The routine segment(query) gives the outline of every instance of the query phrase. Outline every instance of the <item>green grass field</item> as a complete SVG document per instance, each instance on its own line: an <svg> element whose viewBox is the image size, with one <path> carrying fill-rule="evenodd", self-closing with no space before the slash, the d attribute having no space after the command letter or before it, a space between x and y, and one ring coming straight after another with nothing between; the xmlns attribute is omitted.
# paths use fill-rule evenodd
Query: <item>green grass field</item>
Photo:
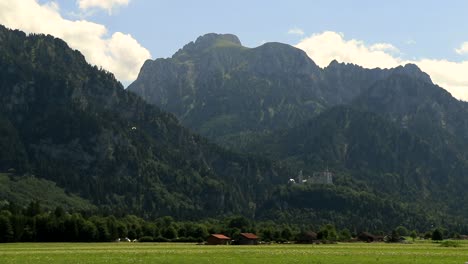
<svg viewBox="0 0 468 264"><path fill-rule="evenodd" d="M410 244L360 243L342 243L330 245L270 245L248 246L205 246L189 244L141 243L32 243L0 244L0 263L45 263L49 264L56 263L266 263L270 264L277 263L411 263L452 263L463 264L468 261L468 243L463 243L461 247L453 248L445 248L433 243L420 243Z"/></svg>

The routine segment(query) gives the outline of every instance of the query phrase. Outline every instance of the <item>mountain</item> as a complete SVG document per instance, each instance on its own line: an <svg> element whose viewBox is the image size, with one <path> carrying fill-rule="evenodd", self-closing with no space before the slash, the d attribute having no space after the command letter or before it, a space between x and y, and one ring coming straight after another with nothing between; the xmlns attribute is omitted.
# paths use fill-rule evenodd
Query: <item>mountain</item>
<svg viewBox="0 0 468 264"><path fill-rule="evenodd" d="M406 129L411 136L428 145L433 153L443 153L449 151L457 156L456 160L465 161L468 139L467 103L456 100L448 92L434 84L429 76L412 63L390 69L368 69L352 64L333 62L322 70L304 52L288 45L276 43L267 43L254 49L244 48L238 38L232 35L207 34L188 44L171 58L145 62L138 78L128 89L140 95L147 101L157 105L177 115L182 123L223 145L242 151L248 150L264 154L269 151L277 151L272 157L286 158L290 153L283 148L289 144L279 142L278 146L269 148L263 144L285 131L291 135L301 126L336 105L348 105L352 108L380 115L394 126ZM333 163L336 157L324 157L322 153L317 155L317 161ZM167 71L163 64L182 69L176 74ZM385 155L398 155L394 151L378 156L385 161ZM307 139L302 136L296 139L305 144ZM363 158L374 159L373 153ZM258 80L263 80L264 86L258 85ZM380 148L375 143L369 147ZM331 134L340 132L331 130Z"/></svg>
<svg viewBox="0 0 468 264"><path fill-rule="evenodd" d="M149 60L145 62L137 79L127 89L140 95L147 101L175 114L183 124L208 137L222 142L224 138L288 127L306 120L323 109L325 103L321 89L314 89L321 78L321 69L302 51L282 43L268 43L253 49L243 47L237 37L230 35L207 34L188 44L168 59Z"/></svg>
<svg viewBox="0 0 468 264"><path fill-rule="evenodd" d="M433 84L430 76L423 72L414 64L408 64L404 66L399 66L395 68L387 69L373 68L375 69L369 69L353 64L339 63L335 60L323 69L324 76L323 81L323 85L332 95L329 100L331 105L344 104L348 104L357 96L368 89L372 85L378 81L384 82L389 77L396 74L405 76L416 79L422 82Z"/></svg>
<svg viewBox="0 0 468 264"><path fill-rule="evenodd" d="M125 90L112 74L87 63L79 52L71 49L62 40L42 35L30 35L0 27L0 128L2 153L0 157L0 172L16 172L14 177L35 177L55 183L58 188L87 200L102 210L110 212L131 212L144 216L168 215L191 218L240 213L251 216L255 214L255 204L261 205L269 196L275 184L286 181L281 177L288 177L284 169L264 160L232 153L214 145L183 127L174 116L146 103L136 95Z"/></svg>
<svg viewBox="0 0 468 264"><path fill-rule="evenodd" d="M264 206L262 212L278 219L301 218L305 212L320 219L332 219L341 223L367 213L365 209L352 213L345 210L358 210L360 199L366 200L366 208L372 208L377 214L376 218L388 220L389 215L378 212L393 211L395 219L403 219L413 212L421 225L424 221L419 216L424 215L432 221L446 217L460 219L468 216L463 213L468 196L462 194L468 183L464 172L467 168L467 104L452 97L448 92L434 84L428 75L412 64L389 69L368 69L352 64L333 62L321 69L302 51L288 45L277 43L268 43L256 48L243 47L237 37L230 35L208 34L187 45L169 58L145 62L137 80L127 89L138 94L147 101L175 114L186 125L205 136L225 146L274 160L309 175L328 169L334 171L337 186L281 186ZM388 200L397 204L389 206Z"/></svg>
<svg viewBox="0 0 468 264"><path fill-rule="evenodd" d="M401 66L394 69L367 69L351 64L344 64L333 61L328 67L321 69L300 49L282 43L266 43L256 48L245 48L236 36L228 34L216 34L212 33L200 37L194 42L187 44L170 58L145 61L136 81L127 88L143 97L148 102L154 104L176 115L184 125L225 146L234 147L247 144L251 139L276 130L294 127L312 118L330 106L348 103L374 83L397 73L414 77L426 82L432 83L429 76L421 71L414 65Z"/></svg>
<svg viewBox="0 0 468 264"><path fill-rule="evenodd" d="M385 80L376 82L356 98L351 104L359 108L374 112L382 115L396 123L397 125L409 130L421 137L435 146L441 148L446 147L450 147L466 158L466 152L468 141L468 105L466 102L460 101L452 97L450 93L434 84L399 74L395 74Z"/></svg>
<svg viewBox="0 0 468 264"><path fill-rule="evenodd" d="M421 202L428 197L432 203L444 196L445 190L452 190L459 189L458 183L468 183L461 172L468 168L468 163L449 147L438 148L420 137L375 113L351 108L347 106L337 106L329 109L310 121L300 126L266 137L252 145L250 151L257 151L276 160L282 160L290 163L310 174L315 171L323 170L329 167L349 174L354 180L363 181L377 193L392 195L396 199L417 199Z"/></svg>
<svg viewBox="0 0 468 264"><path fill-rule="evenodd" d="M365 101L385 80L401 76L430 85L430 78L411 65L389 70L367 70L354 65L333 63L325 69L320 69L301 51L281 43L269 43L253 49L244 48L236 36L208 34L187 45L171 58L146 62L138 79L132 86L149 96L154 95L161 100L163 109L170 108L181 120L134 94L135 88L126 91L111 73L88 64L80 53L71 49L62 40L42 35L30 35L0 27L0 147L4 150L0 157L0 199L23 204L34 198L41 199L50 207L59 206L117 214L133 213L146 218L167 215L180 219L198 219L238 214L251 218L304 225L330 223L358 230L385 230L401 224L411 228L430 228L430 224L441 224L461 230L468 229L463 221L466 198L462 191L467 184L463 176L466 166L461 153L450 144L433 146L426 137L419 136L415 130L402 127L397 120L373 110ZM241 154L216 145L186 128L181 123L190 125L215 139L243 139L252 154ZM290 184L301 169L307 175L327 168L332 169L334 184ZM342 81L333 86L326 74L341 76ZM346 83L353 83L348 95L333 93L346 90ZM452 196L450 190L460 193L456 198ZM357 74L348 74L346 69L353 69ZM359 86L360 81L368 83L368 87ZM23 190L35 190L34 197L30 193ZM153 69L163 73L154 76Z"/></svg>
<svg viewBox="0 0 468 264"><path fill-rule="evenodd" d="M303 178L310 181L317 172L332 170L334 185L300 184L288 187L277 192L264 206L263 210L266 215L273 215L275 219L287 219L297 221L306 214L318 221L331 218L334 223L345 226L351 222L355 223L360 221L364 226L372 226L376 229L385 229L386 225L394 226L403 225L429 228L428 223L440 222L440 219L450 219L442 225L462 221L468 217L466 213L468 198L464 191L468 185L466 174L468 163L463 155L464 151L455 141L442 145L433 144L423 135L421 136L382 115L350 106L334 106L324 111L316 117L305 123L293 128L275 132L252 141L243 150L275 160L301 171ZM433 130L432 138L445 138L444 132ZM302 179L296 176L295 180Z"/></svg>

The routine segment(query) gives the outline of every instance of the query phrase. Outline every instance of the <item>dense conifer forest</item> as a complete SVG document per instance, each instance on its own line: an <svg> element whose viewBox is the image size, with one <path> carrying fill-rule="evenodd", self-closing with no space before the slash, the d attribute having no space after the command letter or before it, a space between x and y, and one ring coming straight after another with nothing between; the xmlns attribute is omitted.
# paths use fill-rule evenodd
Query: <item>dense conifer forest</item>
<svg viewBox="0 0 468 264"><path fill-rule="evenodd" d="M30 34L0 26L0 187L2 241L112 241L118 238L147 239L165 241L202 241L210 233L222 232L234 237L239 232L258 232L264 240L293 240L302 232L334 228L338 238L342 233L356 235L363 231L384 235L401 226L419 233L431 231L437 226L449 230L444 235L468 233L467 214L468 195L464 192L467 186L468 106L432 83L429 76L413 65L378 71L334 62L324 69L320 68L302 52L285 44L272 43L253 49L244 48L235 36L209 34L179 50L173 58L148 61L142 69L139 79L126 90L110 72L88 64L80 52L70 49L64 41L51 36ZM326 171L332 171L334 183L312 182L311 176ZM169 97L161 101L153 100L166 91ZM157 86L142 85L148 80Z"/></svg>

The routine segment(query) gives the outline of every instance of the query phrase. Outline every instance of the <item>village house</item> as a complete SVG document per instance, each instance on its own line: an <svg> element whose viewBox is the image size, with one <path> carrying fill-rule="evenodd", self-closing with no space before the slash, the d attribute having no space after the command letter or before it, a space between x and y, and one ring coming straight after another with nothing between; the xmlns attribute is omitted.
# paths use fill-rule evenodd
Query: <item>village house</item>
<svg viewBox="0 0 468 264"><path fill-rule="evenodd" d="M257 245L258 243L259 237L252 233L240 233L240 235L238 241L239 245Z"/></svg>
<svg viewBox="0 0 468 264"><path fill-rule="evenodd" d="M212 234L208 237L207 241L207 245L226 245L230 244L231 238L228 237L222 234Z"/></svg>

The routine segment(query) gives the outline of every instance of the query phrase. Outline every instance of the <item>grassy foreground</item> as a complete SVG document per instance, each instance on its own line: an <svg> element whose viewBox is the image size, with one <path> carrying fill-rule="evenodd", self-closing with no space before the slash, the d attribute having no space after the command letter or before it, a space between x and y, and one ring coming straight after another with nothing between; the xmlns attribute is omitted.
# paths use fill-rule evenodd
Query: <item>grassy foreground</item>
<svg viewBox="0 0 468 264"><path fill-rule="evenodd" d="M45 263L49 264L54 263L221 263L338 263L425 263L452 263L462 264L468 261L468 244L464 243L459 248L447 248L431 243L399 244L369 243L343 243L331 245L272 245L250 246L204 246L189 244L143 243L19 243L15 244L0 244L0 263Z"/></svg>

